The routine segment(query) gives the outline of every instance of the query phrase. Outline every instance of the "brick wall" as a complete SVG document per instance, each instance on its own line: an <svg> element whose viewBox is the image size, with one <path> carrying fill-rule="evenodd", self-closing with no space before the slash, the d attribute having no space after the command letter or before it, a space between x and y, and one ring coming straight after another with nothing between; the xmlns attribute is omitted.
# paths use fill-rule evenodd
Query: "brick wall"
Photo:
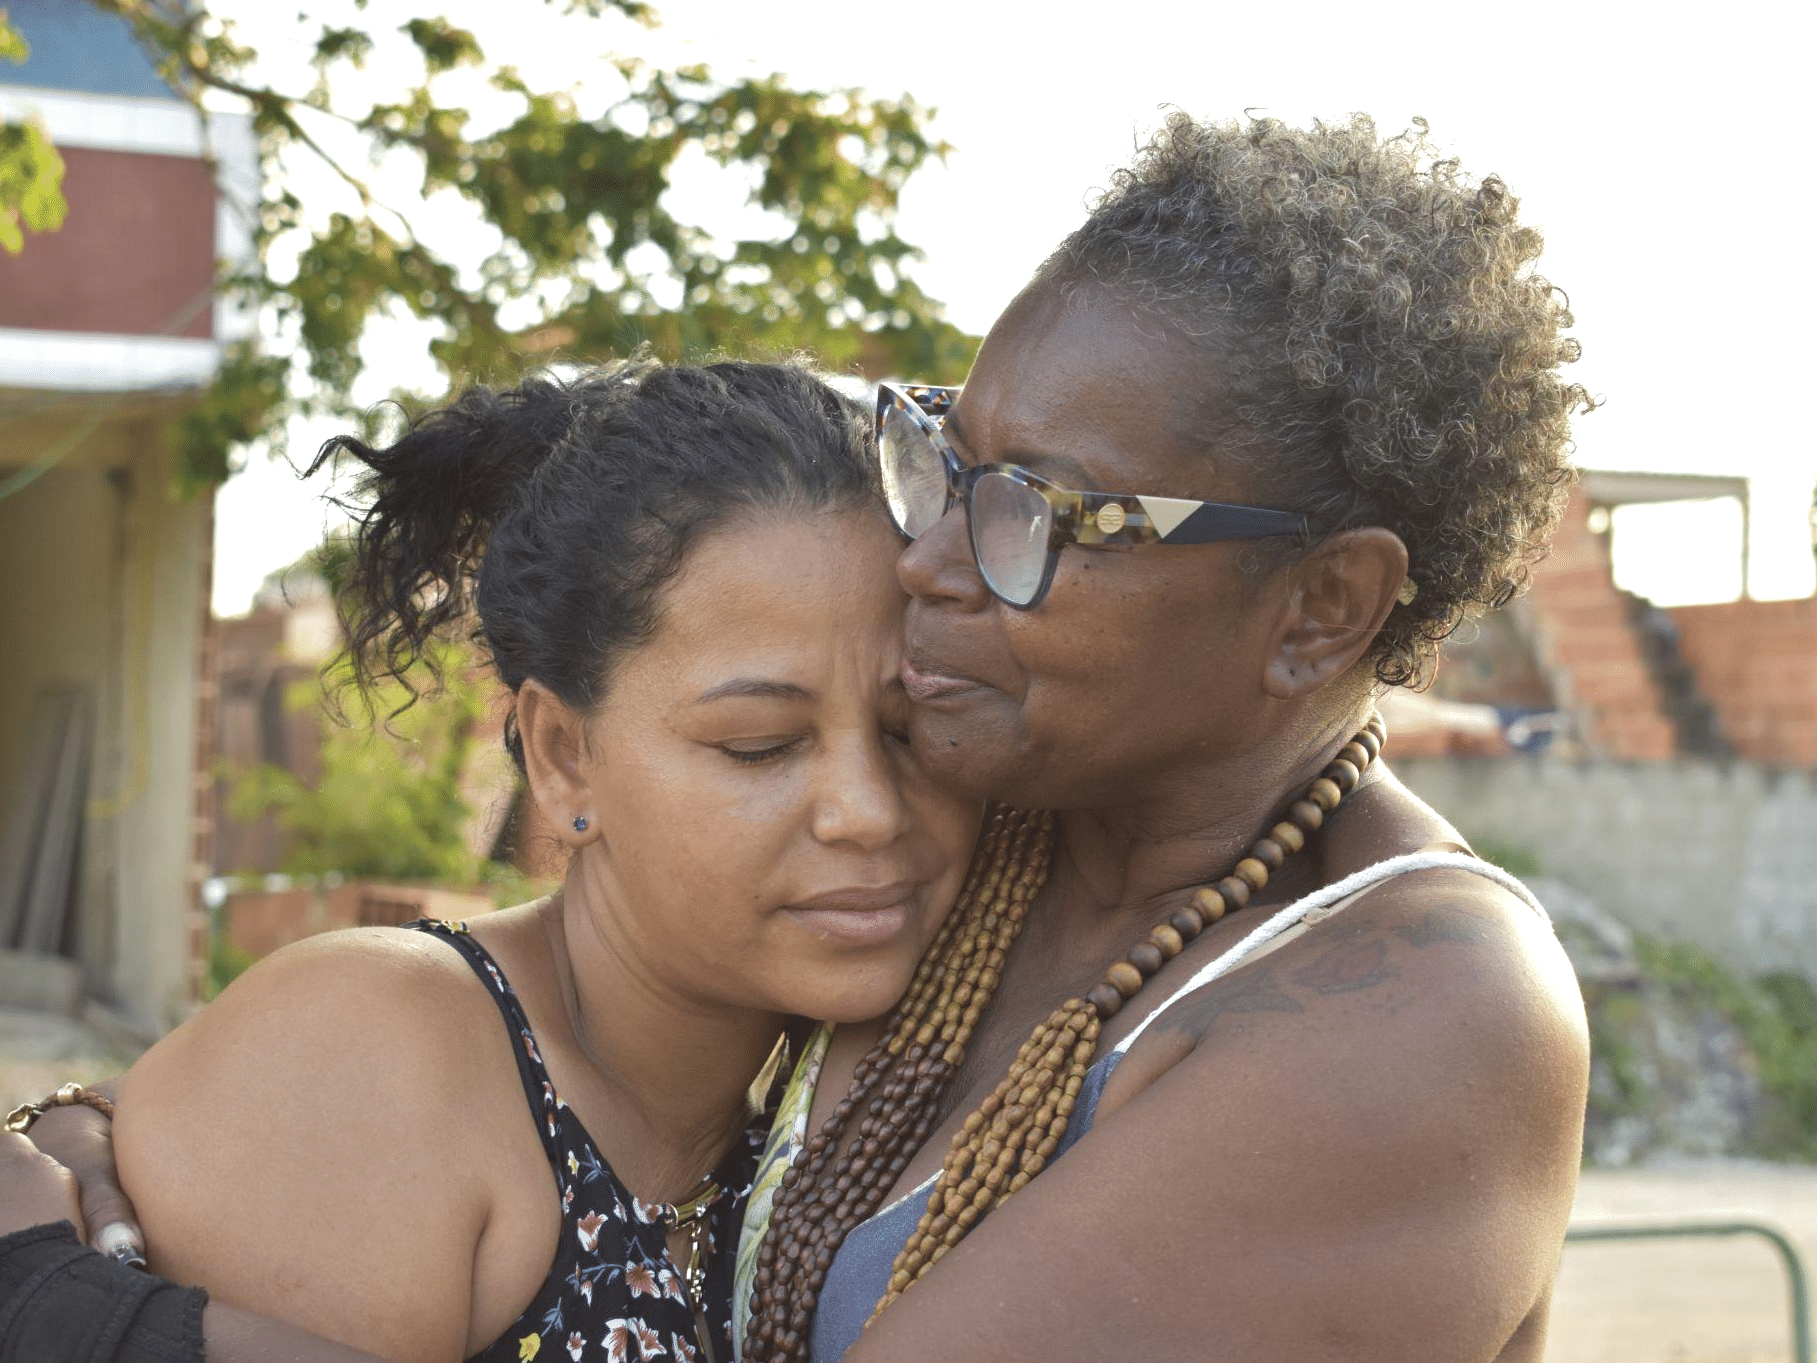
<svg viewBox="0 0 1817 1363"><path fill-rule="evenodd" d="M213 493L206 493L199 535L201 549L196 607L199 615L195 686L195 741L191 796L193 811L185 912L187 951L187 1006L201 1003L208 965L210 921L203 899L203 884L210 872L218 803L211 773L215 758L215 722L218 699L219 659L219 632L211 608L215 514Z"/></svg>
<svg viewBox="0 0 1817 1363"><path fill-rule="evenodd" d="M206 338L211 335L216 262L214 174L206 160L64 146L60 150L66 169L64 190L69 206L67 224L59 231L32 238L30 251L15 257L0 252L0 325L52 331Z"/></svg>
<svg viewBox="0 0 1817 1363"><path fill-rule="evenodd" d="M218 692L213 721L214 760L210 768L216 806L210 860L215 875L280 871L292 840L271 813L246 821L231 812L231 793L249 770L265 762L287 768L308 784L319 778L320 713L312 709L294 710L287 705L290 688L317 675L317 662L292 660L285 654L285 611L267 608L242 618L218 620Z"/></svg>
<svg viewBox="0 0 1817 1363"><path fill-rule="evenodd" d="M1701 691L1714 705L1723 734L1741 756L1762 762L1817 767L1817 597L1800 600L1765 602L1748 601L1675 608L1667 613L1680 632L1680 650L1697 675Z"/></svg>
<svg viewBox="0 0 1817 1363"><path fill-rule="evenodd" d="M1614 586L1607 535L1593 533L1588 524L1589 506L1582 497L1572 497L1555 536L1551 555L1536 571L1528 608L1535 647L1552 683L1560 707L1572 715L1586 748L1597 755L1622 759L1660 760L1673 756L1677 743L1636 634L1627 598Z"/></svg>
<svg viewBox="0 0 1817 1363"><path fill-rule="evenodd" d="M276 891L252 890L230 893L222 911L226 934L232 944L253 956L261 956L317 933L363 926L392 926L425 917L460 920L490 911L493 904L488 896L417 885L391 885L356 880L328 887L305 887Z"/></svg>

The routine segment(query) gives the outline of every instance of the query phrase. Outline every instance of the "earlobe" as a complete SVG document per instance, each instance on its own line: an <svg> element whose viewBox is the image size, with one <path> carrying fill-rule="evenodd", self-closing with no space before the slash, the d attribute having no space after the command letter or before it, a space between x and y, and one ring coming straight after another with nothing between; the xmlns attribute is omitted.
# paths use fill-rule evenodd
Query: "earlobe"
<svg viewBox="0 0 1817 1363"><path fill-rule="evenodd" d="M1350 672L1374 639L1407 582L1408 551L1399 536L1384 527L1369 526L1343 532L1322 542L1291 568L1287 602L1264 680L1264 690L1277 700L1303 699Z"/></svg>
<svg viewBox="0 0 1817 1363"><path fill-rule="evenodd" d="M584 719L543 683L529 679L520 687L516 701L518 730L522 746L527 783L534 798L563 842L576 848L599 837L592 820L593 793L583 773Z"/></svg>

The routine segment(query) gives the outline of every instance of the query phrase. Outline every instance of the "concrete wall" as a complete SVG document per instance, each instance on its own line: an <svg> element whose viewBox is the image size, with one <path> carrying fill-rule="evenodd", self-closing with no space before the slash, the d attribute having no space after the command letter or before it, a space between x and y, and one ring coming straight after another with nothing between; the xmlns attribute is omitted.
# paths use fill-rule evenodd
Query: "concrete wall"
<svg viewBox="0 0 1817 1363"><path fill-rule="evenodd" d="M1579 888L1637 930L1696 943L1748 974L1796 967L1817 981L1817 774L1746 763L1566 761L1544 759L1392 759L1395 772L1474 841L1526 853L1550 875Z"/></svg>
<svg viewBox="0 0 1817 1363"><path fill-rule="evenodd" d="M199 729L203 628L209 601L212 539L211 494L187 503L174 501L161 460L158 475L142 481L134 538L151 567L149 638L144 645L147 700L127 699L131 723L150 723L143 780L128 791L133 803L116 817L120 864L116 902L119 936L107 984L124 1007L151 1024L165 1027L194 1004L198 981L199 885L207 870L197 858L200 753L205 749ZM129 606L129 629L145 608Z"/></svg>
<svg viewBox="0 0 1817 1363"><path fill-rule="evenodd" d="M209 500L174 500L157 420L128 418L102 423L69 457L0 504L0 714L0 791L15 781L34 696L48 684L74 684L86 689L95 708L96 740L82 840L78 912L80 956L89 971L89 989L150 1031L170 1025L191 1003L194 915L198 668L203 612L208 598ZM0 435L0 468L17 468L33 447L30 423L17 423Z"/></svg>
<svg viewBox="0 0 1817 1363"><path fill-rule="evenodd" d="M117 541L122 515L122 499L101 467L53 471L0 504L0 609L0 774L17 770L34 695L52 683L90 684L118 673L116 599L120 566ZM98 747L102 754L117 753L120 736L104 715Z"/></svg>

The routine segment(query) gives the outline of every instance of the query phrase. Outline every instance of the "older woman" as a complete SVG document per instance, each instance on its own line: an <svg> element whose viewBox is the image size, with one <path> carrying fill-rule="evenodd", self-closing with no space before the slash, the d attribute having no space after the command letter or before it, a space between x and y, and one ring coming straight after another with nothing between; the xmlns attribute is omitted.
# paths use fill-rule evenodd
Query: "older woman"
<svg viewBox="0 0 1817 1363"><path fill-rule="evenodd" d="M898 568L912 599L904 640L917 752L950 785L1055 813L1051 870L971 1038L937 1096L886 1101L882 1135L812 1147L779 1198L749 1357L840 1357L875 1303L887 1305L851 1358L1537 1359L1578 1161L1587 1061L1582 1010L1563 954L1519 888L1468 855L1451 827L1371 760L1371 693L1422 675L1436 637L1520 588L1566 483L1567 415L1584 394L1558 378L1569 314L1531 266L1540 244L1499 180L1471 184L1415 135L1380 141L1366 119L1297 131L1268 120L1208 125L1175 116L991 331L961 395L909 391L884 402L885 469L899 526L915 538ZM909 1068L867 1055L876 1025L834 1035L808 1126L832 1116L849 1080ZM897 1023L900 1055L951 1030L950 1010L932 1029ZM882 1163L871 1198L836 1195ZM907 1128L918 1136L906 1158L887 1136Z"/></svg>
<svg viewBox="0 0 1817 1363"><path fill-rule="evenodd" d="M1578 1162L1587 1062L1583 1017L1568 966L1532 902L1381 766L1372 695L1425 674L1436 638L1520 589L1563 495L1568 415L1586 396L1557 373L1575 355L1563 302L1531 268L1541 244L1498 179L1472 183L1415 133L1382 141L1366 118L1296 130L1270 120L1202 124L1175 116L991 331L963 390L885 390L880 427L893 516L912 541L897 569L909 593L903 670L918 758L954 788L1053 817L1002 815L973 868L973 886L890 1019L839 1028L799 1080L772 1149L795 1163L776 1191L745 1351L749 1359L1081 1358L1536 1360Z"/></svg>

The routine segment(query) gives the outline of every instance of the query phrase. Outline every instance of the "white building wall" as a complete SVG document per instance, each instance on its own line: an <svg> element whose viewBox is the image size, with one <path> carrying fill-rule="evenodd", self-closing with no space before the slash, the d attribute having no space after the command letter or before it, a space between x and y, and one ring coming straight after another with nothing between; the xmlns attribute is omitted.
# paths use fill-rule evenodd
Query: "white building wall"
<svg viewBox="0 0 1817 1363"><path fill-rule="evenodd" d="M48 685L76 685L90 695L96 726L78 889L78 946L92 992L146 1031L162 1031L188 1007L201 603L206 601L208 498L174 499L158 419L132 418L104 424L67 459L0 503L0 661L0 792L16 782L34 698ZM31 443L31 428L0 427L0 468L17 465Z"/></svg>

